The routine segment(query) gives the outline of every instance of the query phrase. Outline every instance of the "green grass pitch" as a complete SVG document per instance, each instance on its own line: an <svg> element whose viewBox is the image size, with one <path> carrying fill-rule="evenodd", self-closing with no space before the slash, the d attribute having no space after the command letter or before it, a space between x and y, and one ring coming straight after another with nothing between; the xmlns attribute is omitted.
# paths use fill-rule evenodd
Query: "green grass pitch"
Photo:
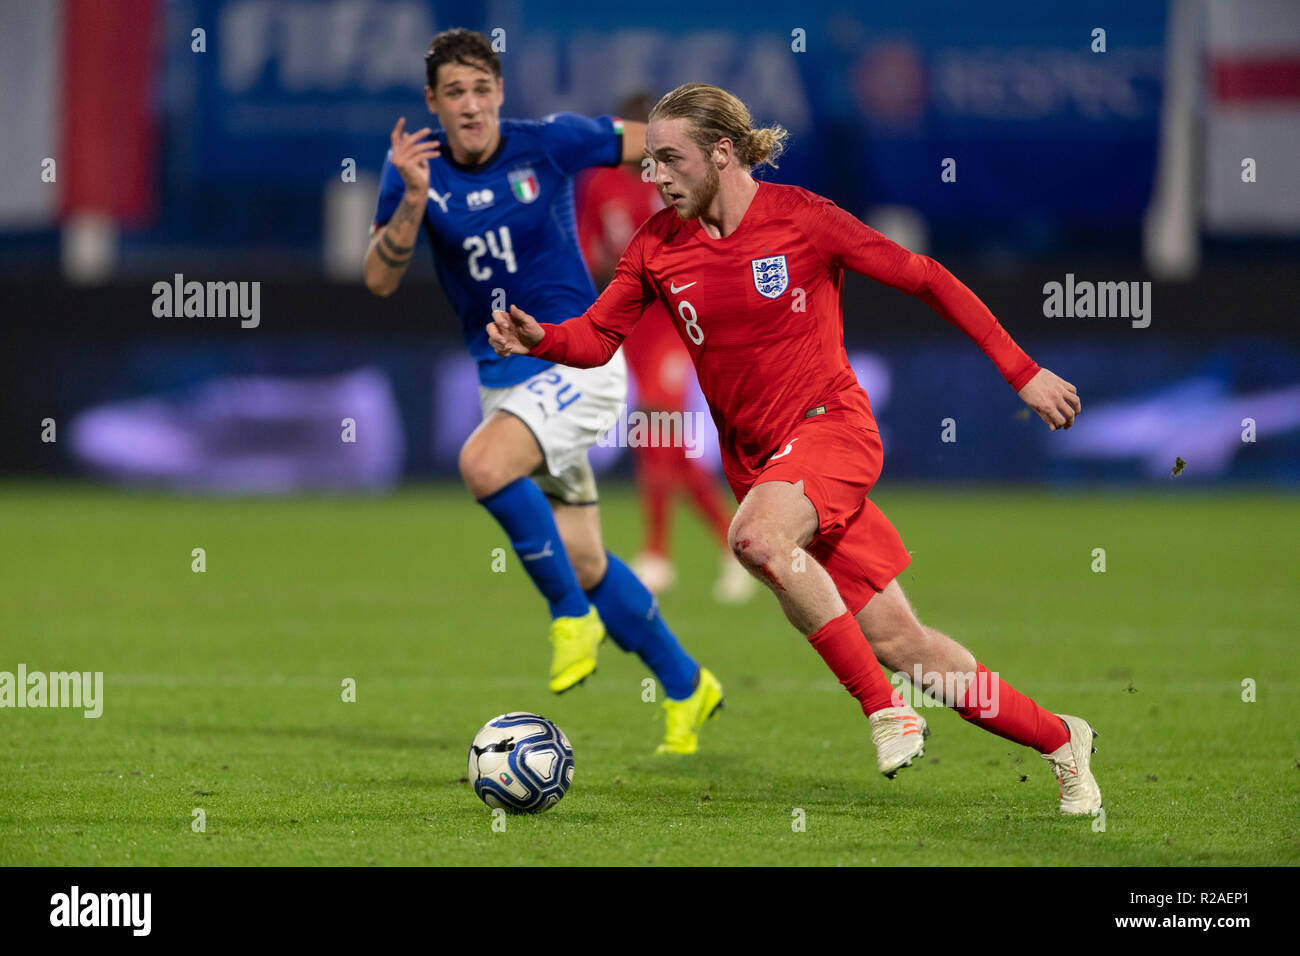
<svg viewBox="0 0 1300 956"><path fill-rule="evenodd" d="M1300 861L1300 656L1295 654L1300 500L1268 493L1210 494L1173 482L1144 493L884 487L875 496L915 555L902 580L922 619L970 645L979 659L1048 708L1086 716L1101 732L1094 766L1107 804L1105 822L1059 816L1055 781L1041 758L933 708L927 757L891 782L876 774L866 719L765 592L740 609L720 609L708 596L717 558L696 521L682 513L676 522L681 584L661 602L670 626L727 687L726 710L707 726L696 758L656 758L662 708L642 701L642 665L607 643L596 676L561 699L546 692L546 613L511 553L504 574L490 569L504 536L458 487L414 487L381 499L191 500L69 486L0 488L0 669L104 671L103 717L56 709L0 709L0 863L50 865L442 864L1148 865L1295 864ZM502 833L464 780L469 739L492 715L533 709L557 721L575 745L577 773L570 794L549 814L509 818ZM608 546L629 557L640 537L635 500L626 488L607 488L603 505ZM1106 572L1092 572L1093 548L1106 549ZM206 550L206 572L193 573L191 552ZM342 701L344 679L356 680L356 702ZM1248 677L1257 699L1242 701Z"/></svg>

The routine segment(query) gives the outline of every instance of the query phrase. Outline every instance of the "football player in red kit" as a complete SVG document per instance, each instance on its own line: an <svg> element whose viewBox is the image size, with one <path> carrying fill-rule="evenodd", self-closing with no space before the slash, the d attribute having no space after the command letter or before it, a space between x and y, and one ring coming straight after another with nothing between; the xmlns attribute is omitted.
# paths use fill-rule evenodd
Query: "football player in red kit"
<svg viewBox="0 0 1300 956"><path fill-rule="evenodd" d="M599 366L611 357L650 301L658 299L670 308L720 432L726 474L740 505L730 529L730 543L741 562L773 591L791 623L801 631L868 715L880 771L890 776L922 754L927 722L897 697L877 661L896 671L944 674L934 692L967 721L1042 753L1059 780L1061 812L1085 815L1101 808L1101 793L1089 767L1095 733L1085 719L1051 713L992 673L951 637L920 623L896 579L911 560L896 530L867 496L882 469L882 445L867 395L857 382L844 353L841 300L845 268L922 299L976 342L1020 396L1053 430L1069 427L1082 407L1074 387L1026 356L974 294L934 260L909 252L818 195L797 187L755 181L750 170L780 153L784 130L754 128L746 106L732 94L707 84L686 84L663 97L652 111L645 150L656 161L657 183L669 206L645 223L622 256L611 284L583 316L560 325L539 325L517 305L493 315L488 338L500 354L529 354L576 367Z"/></svg>
<svg viewBox="0 0 1300 956"><path fill-rule="evenodd" d="M733 556L727 542L731 513L716 482L699 458L682 448L656 442L632 447L645 532L643 548L630 565L652 593L669 591L677 577L670 555L671 506L679 494L687 496L709 528L721 552L719 574L712 593L720 603L738 603L750 599L757 585ZM597 285L602 290L612 278L617 261L640 224L665 206L656 186L636 167L626 165L615 168L592 168L577 181L578 231L583 255ZM623 352L638 387L638 407L646 413L686 414L691 360L661 302L651 302L636 327L623 343ZM620 117L644 123L655 101L646 93L630 95L620 106Z"/></svg>

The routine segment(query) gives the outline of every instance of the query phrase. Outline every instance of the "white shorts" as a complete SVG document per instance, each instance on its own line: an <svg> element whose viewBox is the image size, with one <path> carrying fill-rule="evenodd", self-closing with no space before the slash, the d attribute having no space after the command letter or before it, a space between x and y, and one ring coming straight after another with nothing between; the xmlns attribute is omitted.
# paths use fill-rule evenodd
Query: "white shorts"
<svg viewBox="0 0 1300 956"><path fill-rule="evenodd" d="M587 457L588 450L604 432L616 424L626 402L627 384L626 363L620 348L606 365L588 370L555 365L523 382L506 388L480 387L480 402L484 420L499 409L520 418L533 434L543 454L544 463L532 477L548 496L576 505L597 503L595 478Z"/></svg>

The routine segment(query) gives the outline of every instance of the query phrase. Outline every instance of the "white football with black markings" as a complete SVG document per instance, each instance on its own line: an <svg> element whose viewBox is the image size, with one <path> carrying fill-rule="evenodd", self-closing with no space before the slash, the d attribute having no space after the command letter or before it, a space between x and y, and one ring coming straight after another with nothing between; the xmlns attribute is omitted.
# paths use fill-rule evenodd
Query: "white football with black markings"
<svg viewBox="0 0 1300 956"><path fill-rule="evenodd" d="M468 776L476 793L488 806L514 813L532 813L543 812L558 803L570 786L574 772L574 754L568 739L556 725L540 715L524 712L513 712L493 718L476 735L469 749Z"/></svg>

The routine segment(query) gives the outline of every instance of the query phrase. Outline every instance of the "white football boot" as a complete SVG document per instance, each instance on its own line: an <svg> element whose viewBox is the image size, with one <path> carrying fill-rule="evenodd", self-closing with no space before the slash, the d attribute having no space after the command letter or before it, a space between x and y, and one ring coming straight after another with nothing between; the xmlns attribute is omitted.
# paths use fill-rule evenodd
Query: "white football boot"
<svg viewBox="0 0 1300 956"><path fill-rule="evenodd" d="M913 759L924 756L924 743L930 732L926 721L910 706L881 708L870 715L871 739L877 750L877 765L880 772L891 780L902 767L911 766Z"/></svg>
<svg viewBox="0 0 1300 956"><path fill-rule="evenodd" d="M672 589L676 582L676 571L671 562L663 556L649 552L640 552L630 563L631 569L653 595L662 594Z"/></svg>
<svg viewBox="0 0 1300 956"><path fill-rule="evenodd" d="M752 598L759 590L758 582L739 562L730 551L724 551L721 557L719 575L713 586L713 597L716 602L726 605L732 605L744 603Z"/></svg>
<svg viewBox="0 0 1300 956"><path fill-rule="evenodd" d="M1096 752L1093 741L1097 734L1086 721L1078 717L1058 714L1070 730L1070 741L1050 754L1041 755L1051 764L1060 786L1060 811L1065 814L1091 814L1103 806L1099 787L1089 768L1091 754Z"/></svg>

